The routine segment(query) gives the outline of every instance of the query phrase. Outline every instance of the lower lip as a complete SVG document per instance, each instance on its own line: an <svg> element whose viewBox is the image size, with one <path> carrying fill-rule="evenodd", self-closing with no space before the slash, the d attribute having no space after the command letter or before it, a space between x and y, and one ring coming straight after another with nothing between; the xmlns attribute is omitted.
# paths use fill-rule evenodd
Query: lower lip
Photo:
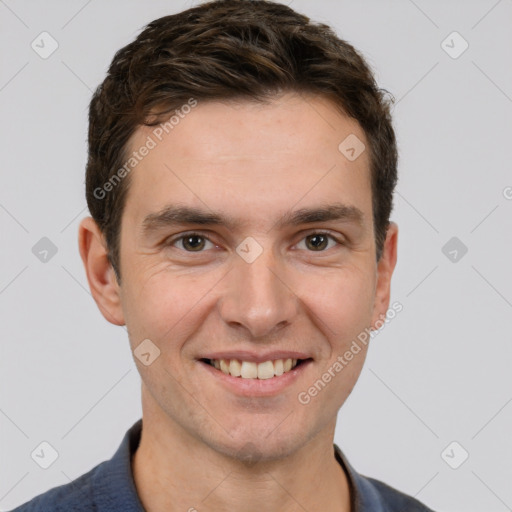
<svg viewBox="0 0 512 512"><path fill-rule="evenodd" d="M251 397L276 395L295 382L301 376L313 360L306 360L293 369L279 376L275 376L269 379L245 379L241 377L234 377L225 373L202 361L198 361L199 364L230 391L241 396Z"/></svg>

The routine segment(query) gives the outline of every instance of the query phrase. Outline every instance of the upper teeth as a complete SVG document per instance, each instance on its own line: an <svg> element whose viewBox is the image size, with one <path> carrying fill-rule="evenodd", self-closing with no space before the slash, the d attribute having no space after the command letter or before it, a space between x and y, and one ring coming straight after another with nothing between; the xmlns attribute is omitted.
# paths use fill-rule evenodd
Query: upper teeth
<svg viewBox="0 0 512 512"><path fill-rule="evenodd" d="M285 359L269 360L261 363L257 363L246 361L240 361L236 359L226 360L228 359L211 360L211 364L216 368L220 370L224 373L236 377L241 377L247 379L267 379L280 375L293 369L297 364L298 359Z"/></svg>

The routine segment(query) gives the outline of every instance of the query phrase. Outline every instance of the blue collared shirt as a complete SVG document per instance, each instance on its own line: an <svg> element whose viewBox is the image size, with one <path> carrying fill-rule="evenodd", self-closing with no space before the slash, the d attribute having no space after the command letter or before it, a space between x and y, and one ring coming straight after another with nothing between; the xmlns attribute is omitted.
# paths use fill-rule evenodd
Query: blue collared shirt
<svg viewBox="0 0 512 512"><path fill-rule="evenodd" d="M15 509L12 512L145 512L136 490L131 467L131 459L139 444L141 435L142 419L139 419L126 433L118 449L111 459L101 463L82 476L67 484L53 488ZM415 499L400 492L377 480L360 475L351 466L337 445L334 445L335 457L347 473L351 494L351 512L434 512Z"/></svg>

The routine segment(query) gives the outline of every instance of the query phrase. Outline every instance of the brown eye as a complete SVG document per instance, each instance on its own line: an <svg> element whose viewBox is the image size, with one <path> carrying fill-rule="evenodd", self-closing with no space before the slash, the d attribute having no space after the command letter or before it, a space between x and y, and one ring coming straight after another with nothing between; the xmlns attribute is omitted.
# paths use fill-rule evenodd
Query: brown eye
<svg viewBox="0 0 512 512"><path fill-rule="evenodd" d="M204 241L204 237L197 235L187 235L182 238L182 243L183 247L187 250L196 251L201 251L204 247L205 243Z"/></svg>
<svg viewBox="0 0 512 512"><path fill-rule="evenodd" d="M302 239L304 242L307 250L317 252L322 252L331 247L328 247L329 243L329 240L333 241L335 245L342 245L342 243L328 233L317 232L319 233L313 233L309 235Z"/></svg>
<svg viewBox="0 0 512 512"><path fill-rule="evenodd" d="M306 239L309 243L306 244L314 250L324 250L327 245L327 238L325 235L321 234L316 234L312 235L309 235Z"/></svg>
<svg viewBox="0 0 512 512"><path fill-rule="evenodd" d="M187 233L189 234L182 235L169 242L169 246L176 246L179 248L181 248L187 252L202 252L206 245L208 243L214 246L214 245L209 238L205 236L198 233ZM181 243L177 246L178 242Z"/></svg>

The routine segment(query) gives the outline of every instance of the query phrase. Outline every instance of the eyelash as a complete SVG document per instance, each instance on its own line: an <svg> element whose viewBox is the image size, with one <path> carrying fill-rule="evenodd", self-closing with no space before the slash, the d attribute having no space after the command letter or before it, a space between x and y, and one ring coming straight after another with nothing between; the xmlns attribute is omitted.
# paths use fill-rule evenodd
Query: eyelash
<svg viewBox="0 0 512 512"><path fill-rule="evenodd" d="M165 245L172 246L176 243L188 237L196 236L204 239L210 242L215 245L215 243L206 235L201 233L195 232L187 232L169 240ZM336 237L329 231L315 231L305 234L300 242L309 236L316 235L322 235L327 237L334 241L339 245L344 245L342 241ZM198 251L188 251L183 249L184 252L191 254L198 253L196 254L201 254L205 252L204 250ZM320 253L325 253L330 249L325 249L320 251L307 251L313 253L317 252Z"/></svg>

